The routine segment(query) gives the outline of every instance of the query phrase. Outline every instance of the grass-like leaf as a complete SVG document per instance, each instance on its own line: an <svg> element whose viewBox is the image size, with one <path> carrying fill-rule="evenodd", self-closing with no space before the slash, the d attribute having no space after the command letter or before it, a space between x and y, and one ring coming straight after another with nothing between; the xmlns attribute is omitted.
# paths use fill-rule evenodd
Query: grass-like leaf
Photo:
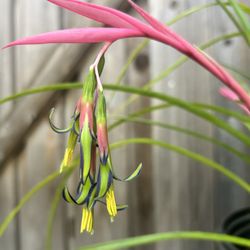
<svg viewBox="0 0 250 250"><path fill-rule="evenodd" d="M221 0L216 0L217 2L228 16L231 20L242 35L244 38L247 44L250 45L250 34L249 30L248 25L246 25L244 16L243 12L239 6L232 0L228 0L228 4L227 5L226 3ZM235 11L236 15L236 16L229 10L228 5L229 3L229 7L231 5ZM237 17L239 18L236 18Z"/></svg>
<svg viewBox="0 0 250 250"><path fill-rule="evenodd" d="M182 134L188 135L201 140L212 143L227 150L229 152L235 155L247 163L250 164L250 158L248 154L245 154L231 146L219 140L191 130L180 127L165 123L157 121L153 121L145 119L140 119L133 117L134 118L127 117L125 117L118 121L129 122L131 122L143 124L152 126L156 126L162 128L175 131Z"/></svg>
<svg viewBox="0 0 250 250"><path fill-rule="evenodd" d="M32 196L38 192L36 191L38 191L47 185L52 181L56 179L60 174L59 171L56 171L44 179L40 182L25 195L23 197L18 204L11 212L3 221L0 225L0 237L1 237L10 223L21 209Z"/></svg>
<svg viewBox="0 0 250 250"><path fill-rule="evenodd" d="M182 65L189 60L189 58L185 56L180 56L180 58L175 61L175 62L153 79L152 79L143 86L143 89L149 89L155 85L157 83L167 77ZM233 38L240 36L240 33L236 32L234 33L232 33L220 36L213 39L203 44L198 47L199 49L204 50L216 44L221 41ZM136 100L139 99L135 96L131 96L123 103L117 107L116 112L119 112L127 107L131 104Z"/></svg>
<svg viewBox="0 0 250 250"><path fill-rule="evenodd" d="M152 234L134 237L106 242L104 242L97 244L86 246L80 248L77 250L111 250L120 249L139 246L146 245L163 241L176 240L192 240L205 241L209 241L234 244L245 247L250 247L250 241L249 239L223 234L206 232L198 231L180 231L178 232L169 232Z"/></svg>
<svg viewBox="0 0 250 250"><path fill-rule="evenodd" d="M188 150L184 148L180 147L160 141L149 138L130 138L132 139L128 139L122 140L113 144L111 148L113 149L120 146L128 144L142 144L155 145L163 148L169 150L174 151L178 153L201 163L211 168L216 170L233 181L233 182L239 186L244 190L249 193L250 193L250 184L248 183L237 175L220 164L209 159L197 153Z"/></svg>
<svg viewBox="0 0 250 250"><path fill-rule="evenodd" d="M224 130L244 143L250 146L250 140L248 136L234 128L222 120L211 114L198 107L197 104L192 104L177 98L173 97L160 93L138 88L125 86L119 86L112 84L105 84L104 87L108 90L118 91L128 93L137 94L135 95L145 96L163 101L167 103L181 108L198 116L199 117L204 119ZM27 90L22 92L5 98L0 100L0 104L6 103L8 101L16 99L19 97L42 92L59 90L74 89L81 88L82 84L80 83L73 84L67 83L69 84L65 84L45 86L35 89ZM236 115L247 120L249 119L245 116ZM222 110L224 109L219 107L218 109ZM230 110L229 113L234 114Z"/></svg>
<svg viewBox="0 0 250 250"><path fill-rule="evenodd" d="M234 128L227 123L215 116L197 107L196 106L178 98L170 96L160 93L133 87L125 86L109 85L105 85L106 89L117 91L117 90L120 91L128 93L133 93L142 96L144 96L157 99L163 101L181 108L201 118L210 122L216 126L223 129L236 138L247 145L250 146L250 139L248 136Z"/></svg>

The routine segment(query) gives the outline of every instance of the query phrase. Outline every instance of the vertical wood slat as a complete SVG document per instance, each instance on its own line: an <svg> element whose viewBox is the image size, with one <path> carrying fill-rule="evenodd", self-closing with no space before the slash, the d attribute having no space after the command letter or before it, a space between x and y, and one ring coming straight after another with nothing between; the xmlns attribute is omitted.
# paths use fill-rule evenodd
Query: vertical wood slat
<svg viewBox="0 0 250 250"><path fill-rule="evenodd" d="M192 229L212 230L219 229L219 225L225 214L240 206L246 205L248 199L241 191L216 173L178 155L155 148L152 160L148 159L145 165L152 163L154 186L154 207L155 227L152 231L161 231L183 229L187 230ZM63 210L61 202L54 229L54 249L74 249L80 245L123 237L131 233L141 234L149 231L145 228L141 228L144 222L135 217L144 213L142 203L138 204L136 197L141 198L136 193L140 193L144 188L141 184L145 177L143 172L141 177L133 183L117 185L117 199L126 202L125 193L134 198L128 198L129 210L121 213L114 224L110 224L105 208L97 208L96 215L96 233L94 238L79 234L80 207ZM47 119L42 121L36 131L28 142L26 152L22 154L18 163L21 172L20 189L22 195L60 164L61 154L53 155L52 152L58 152L62 140L49 129ZM169 94L193 101L210 102L214 97L217 86L212 85L216 80L192 63L187 63L178 73L171 76L155 87L155 90L163 91ZM21 212L21 240L23 249L43 249L43 241L47 218L44 210L49 209L56 183L37 195ZM53 28L40 23L46 12L50 17L55 29L60 26L61 20L56 8L48 13L46 8L48 3L41 0L35 2L30 5L30 1L18 2L17 6L18 20L22 19L27 8L27 19L19 23L17 27L17 36L36 33ZM34 47L24 47L17 50L18 61L17 68L18 90L32 82L47 56L52 51L53 46L44 53L44 46L41 50ZM188 19L175 26L176 30L195 43L207 40L216 27L219 34L230 27L220 23L228 23L227 19L220 20L207 31L201 29L197 30L197 20L208 27L216 12L208 11ZM153 137L186 147L195 151L205 153L206 157L211 157L214 149L217 158L223 163L228 164L228 158L220 158L225 152L200 141L160 129L153 129ZM210 135L214 132L211 126L183 112L173 108L153 114L153 119L169 122ZM139 161L144 162L145 158L141 155L143 146L136 147L129 146L129 150L125 149L114 151L113 159L117 166L117 171L125 177ZM150 2L151 11L158 18L168 18L175 15L182 9L198 4L196 0L167 2L158 0ZM152 56L151 73L154 75L176 59L178 54L171 49L153 43L149 51ZM10 165L0 177L0 189L7 192L0 192L0 197L8 201L6 205L1 204L1 216L5 216L10 210L14 203L14 191L11 182L14 176L14 172ZM108 83L115 78L114 71L122 66L128 53L125 48L125 44L118 44L110 51L106 70L103 77ZM227 62L234 61L240 69L242 64L249 65L249 59L246 48L239 42L237 46L233 43L236 52L233 59L226 54L231 53L231 45L227 50L223 44L215 48L216 55ZM166 249L166 247L177 249L212 249L212 245L179 243L159 244L157 249ZM111 142L130 134L123 129L131 128L136 131L135 136L146 136L140 126L129 125L112 132ZM14 235L15 230L13 222L5 236L0 239L0 244L6 249L15 249ZM149 71L139 73L137 69L131 69L128 78L136 87L138 82L147 80ZM239 171L243 177L247 175L245 166L241 166L236 159L230 158L230 167ZM67 96L65 101L66 105L58 103L59 110L67 109L79 94L72 93ZM9 82L11 65L2 68L0 76L1 83ZM126 99L126 95L117 94L111 106L110 117L122 98ZM70 223L75 221L73 227L76 234L72 236L62 232L62 227L71 227ZM0 84L0 95L5 96L11 93L9 86ZM8 65L9 51L4 51L0 61L1 65ZM230 143L236 143L219 131L215 134L220 138L226 139ZM34 10L33 16L37 23L29 24L31 10ZM0 24L1 29L6 27L6 21L1 22L7 17L2 15ZM65 111L65 119L70 117L72 109ZM7 8L10 2L2 0L3 8ZM75 23L70 15L68 22ZM0 110L1 114L7 112L5 108ZM69 245L63 244L62 236ZM43 163L36 159L46 159ZM225 190L231 190L225 196ZM145 224L150 224L150 220L146 220ZM30 241L31 234L35 241ZM134 155L130 151L135 148ZM67 211L66 217L62 212ZM59 116L58 121L63 120ZM146 203L150 197L146 197ZM201 0L198 3L206 2ZM49 138L47 143L45 138ZM149 187L145 188L150 191Z"/></svg>
<svg viewBox="0 0 250 250"><path fill-rule="evenodd" d="M129 224L134 226L129 227L129 235L133 236L141 234L148 234L154 232L153 213L154 209L153 198L153 171L152 164L153 166L151 148L152 147L144 145L128 145L128 151L131 156L128 164L132 166L132 169L136 167L140 162L143 164L143 168L139 177L134 181L129 184L128 194L129 200L131 204L129 210ZM143 87L144 84L150 80L150 61L148 51L148 49L144 49L140 54L135 61L130 67L127 78L129 85L137 87ZM137 137L151 137L151 127L146 125L133 123L129 123L128 127L127 136L128 138ZM148 98L140 98L140 99L131 104L128 108L131 114L136 111L150 106L151 100ZM138 45L134 40L127 42L128 54ZM151 115L149 114L139 118L151 119ZM142 249L152 249L152 246L147 247L143 245ZM137 41L141 43L141 40ZM145 9L146 5L143 6Z"/></svg>
<svg viewBox="0 0 250 250"><path fill-rule="evenodd" d="M249 206L249 200L250 202L249 194L234 184L229 180L220 175L218 175L216 179L216 188L214 204L216 208L215 213L216 228L219 229L223 221L229 214L235 211ZM220 62L231 66L232 68L239 69L244 72L249 72L250 57L250 53L249 49L242 38L228 40L215 46L214 49L215 56ZM215 153L215 158L218 162L237 174L249 183L250 180L249 165L241 161L235 156L222 149L218 149ZM223 33L229 33L236 29L231 22L228 21L228 17L220 9L214 9L210 16L217 16L216 20L213 21L214 33L217 35ZM247 153L248 155L249 149L237 140L233 138L223 131L217 129L214 134L218 139L222 140L228 144L234 146L238 150ZM230 102L217 95L217 97L215 101L217 105L221 105L226 108L238 111L241 110ZM236 128L245 132L249 132L238 122L230 117L222 117L227 123Z"/></svg>
<svg viewBox="0 0 250 250"><path fill-rule="evenodd" d="M21 197L27 193L37 182L41 180L53 171L57 161L56 156L52 154L56 149L56 142L48 125L47 118L39 125L38 129L28 142L25 151L20 158L17 166L20 172L20 180L19 184ZM20 234L21 242L21 249L44 249L45 245L46 228L48 215L45 211L48 211L50 202L53 198L51 194L51 184L36 195L29 204L28 203L20 214L21 226ZM16 18L16 37L21 37L39 33L49 30L58 29L60 26L60 22L57 8L49 6L48 2L40 1L17 1L16 6L16 12L14 18ZM16 79L18 79L18 91L31 85L37 76L47 63L47 58L52 52L55 45L45 47L39 46L24 46L16 48L16 69ZM62 249L62 237L59 230L56 236L57 242L55 248ZM47 22L41 21L46 19Z"/></svg>
<svg viewBox="0 0 250 250"><path fill-rule="evenodd" d="M189 159L172 152L164 150L155 147L153 151L154 172L155 198L156 207L155 214L156 231L189 230L213 230L213 188L214 174L212 170L204 168L204 166ZM190 101L198 101L210 103L213 95L213 86L210 79L203 69L192 63L187 63L154 87L155 90ZM212 135L212 127L207 123L177 108L172 107L166 110L154 113L153 119L183 127L209 135ZM190 137L171 131L163 130L155 128L153 131L153 137L188 149L204 155L212 158L213 146ZM200 23L208 25L208 20L205 14L201 13L193 18L188 18L181 22L174 25L174 30L181 34L193 43L198 43L201 41L206 41L208 37L205 29L198 28L197 19ZM204 3L204 1L162 1L158 0L156 5L154 1L150 1L150 9L152 14L157 18L165 22L182 10L193 5ZM178 58L180 54L172 49L152 42L150 50L152 60L151 69L153 77L173 63ZM177 249L200 249L201 247L198 243L175 242L173 243L159 243L157 249L166 249L167 247ZM211 249L211 245L202 243L202 248L203 249Z"/></svg>
<svg viewBox="0 0 250 250"><path fill-rule="evenodd" d="M7 169L1 173L0 178L0 197L1 201L0 210L1 211L0 218L1 223L5 217L16 205L16 187L15 183L16 179L16 163L10 163ZM12 67L14 60L14 51L2 51L0 58L0 98L7 96L12 94L15 87L15 80L14 71ZM0 16L0 31L3 35L0 40L0 47L3 47L9 40L13 39L13 22L11 21L12 15L12 10L14 7L14 1L4 0L0 2L0 8L5 14ZM0 245L2 249L11 250L18 249L19 245L18 228L18 221L16 218L9 227L5 233L0 239ZM14 107L14 103L8 103L0 108L0 126L12 111ZM0 137L4 136L6 131L2 129L0 132ZM4 157L1 151L0 153L0 159Z"/></svg>

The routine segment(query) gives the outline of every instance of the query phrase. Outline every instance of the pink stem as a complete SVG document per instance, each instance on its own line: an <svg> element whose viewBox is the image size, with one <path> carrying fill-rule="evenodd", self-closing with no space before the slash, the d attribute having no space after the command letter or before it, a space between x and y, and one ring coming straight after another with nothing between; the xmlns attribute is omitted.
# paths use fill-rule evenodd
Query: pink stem
<svg viewBox="0 0 250 250"><path fill-rule="evenodd" d="M228 87L238 95L240 99L245 105L250 112L250 98L248 94L232 76L228 73L217 63L213 60L210 59L204 55L190 44L182 38L175 34L175 42L178 39L179 43L176 47L176 42L173 43L169 39L168 35L163 35L163 33L157 32L153 32L149 34L146 34L151 38L158 41L162 42L176 49L182 53L186 55L198 63L209 71L215 76L228 86Z"/></svg>
<svg viewBox="0 0 250 250"><path fill-rule="evenodd" d="M91 66L94 67L95 73L96 78L97 82L98 89L101 91L103 91L103 87L101 82L100 77L98 70L98 65L100 61L100 60L110 46L111 46L112 42L106 42L99 52L93 65Z"/></svg>

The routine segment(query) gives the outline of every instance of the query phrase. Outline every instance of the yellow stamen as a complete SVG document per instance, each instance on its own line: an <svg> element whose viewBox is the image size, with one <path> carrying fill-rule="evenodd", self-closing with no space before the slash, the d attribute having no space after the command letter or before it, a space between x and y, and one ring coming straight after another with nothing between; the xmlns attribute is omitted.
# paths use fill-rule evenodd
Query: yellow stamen
<svg viewBox="0 0 250 250"><path fill-rule="evenodd" d="M81 228L80 232L82 233L82 232L86 231L91 234L93 234L94 233L93 228L93 214L92 210L87 209L89 208L84 207L82 211L82 215Z"/></svg>
<svg viewBox="0 0 250 250"><path fill-rule="evenodd" d="M62 173L65 167L69 166L72 160L73 156L73 149L71 148L66 148L63 160L60 167L60 173Z"/></svg>
<svg viewBox="0 0 250 250"><path fill-rule="evenodd" d="M106 195L106 199L107 209L109 214L111 218L111 223L113 220L113 219L117 214L117 208L115 198L113 185L112 184L108 191Z"/></svg>

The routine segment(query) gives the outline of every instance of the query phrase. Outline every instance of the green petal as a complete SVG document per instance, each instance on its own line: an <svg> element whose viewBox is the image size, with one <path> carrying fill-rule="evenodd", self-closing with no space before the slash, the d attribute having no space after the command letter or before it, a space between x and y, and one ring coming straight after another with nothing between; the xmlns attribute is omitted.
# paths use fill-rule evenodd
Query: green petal
<svg viewBox="0 0 250 250"><path fill-rule="evenodd" d="M101 75L105 64L105 59L104 55L103 55L100 60L98 64L98 71L99 75Z"/></svg>
<svg viewBox="0 0 250 250"><path fill-rule="evenodd" d="M95 204L96 200L95 202L96 192L97 190L96 185L95 185L92 190L88 200L87 205L88 209L92 209Z"/></svg>
<svg viewBox="0 0 250 250"><path fill-rule="evenodd" d="M79 205L85 204L86 200L90 194L91 189L92 185L91 180L90 182L90 178L87 178L87 179L84 185L81 183L79 188L78 191L78 197L76 199L76 203Z"/></svg>
<svg viewBox="0 0 250 250"><path fill-rule="evenodd" d="M74 199L71 195L67 187L66 186L63 190L63 193L62 193L64 200L71 204L76 204L75 200Z"/></svg>
<svg viewBox="0 0 250 250"><path fill-rule="evenodd" d="M88 122L88 117L86 116L81 134L81 152L82 156L81 159L82 176L83 184L84 184L89 174L91 163L91 154L92 138L89 127Z"/></svg>
<svg viewBox="0 0 250 250"><path fill-rule="evenodd" d="M95 74L93 69L90 69L89 73L84 81L83 86L83 92L82 94L83 102L86 103L88 102L93 103L94 99L94 94L96 87L96 81Z"/></svg>
<svg viewBox="0 0 250 250"><path fill-rule="evenodd" d="M106 116L106 102L105 97L103 93L104 92L99 91L98 94L96 110L96 118L97 124L104 124L108 121L105 120L107 119Z"/></svg>
<svg viewBox="0 0 250 250"><path fill-rule="evenodd" d="M126 178L124 179L119 178L113 174L113 178L118 181L122 181L125 182L130 181L137 177L140 173L142 168L142 163L140 163L134 172Z"/></svg>
<svg viewBox="0 0 250 250"><path fill-rule="evenodd" d="M109 188L112 183L113 179L112 173L108 164L108 163L105 165L100 164L97 181L97 187L96 198L101 198L105 195Z"/></svg>

